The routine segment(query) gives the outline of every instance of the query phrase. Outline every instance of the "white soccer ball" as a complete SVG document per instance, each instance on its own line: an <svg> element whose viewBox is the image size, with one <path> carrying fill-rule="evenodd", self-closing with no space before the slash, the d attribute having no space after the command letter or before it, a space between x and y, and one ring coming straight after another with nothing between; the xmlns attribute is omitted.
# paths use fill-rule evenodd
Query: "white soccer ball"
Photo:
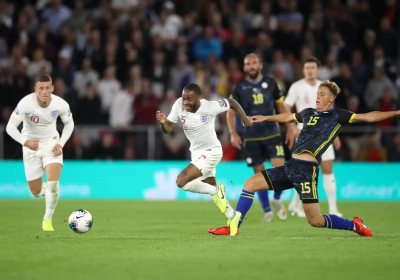
<svg viewBox="0 0 400 280"><path fill-rule="evenodd" d="M79 210L75 210L69 217L68 222L70 229L76 233L81 234L88 232L92 227L93 223L93 218L91 214L87 210L81 209L77 209Z"/></svg>

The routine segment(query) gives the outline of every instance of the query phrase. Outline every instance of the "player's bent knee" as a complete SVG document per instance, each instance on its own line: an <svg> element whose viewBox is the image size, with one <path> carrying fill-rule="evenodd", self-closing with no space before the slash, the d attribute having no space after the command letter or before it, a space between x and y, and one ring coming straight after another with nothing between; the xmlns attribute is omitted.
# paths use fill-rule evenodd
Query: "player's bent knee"
<svg viewBox="0 0 400 280"><path fill-rule="evenodd" d="M324 218L322 216L318 217L317 216L313 216L311 217L307 217L308 222L311 226L316 227L324 227Z"/></svg>
<svg viewBox="0 0 400 280"><path fill-rule="evenodd" d="M256 181L251 178L250 178L246 180L244 185L244 189L247 191L254 192L258 191L257 186L255 183L255 182Z"/></svg>
<svg viewBox="0 0 400 280"><path fill-rule="evenodd" d="M34 180L28 181L28 185L31 193L32 195L37 196L39 195L42 189L42 179L41 177L39 178Z"/></svg>
<svg viewBox="0 0 400 280"><path fill-rule="evenodd" d="M176 180L176 184L179 188L183 188L188 182L187 182L186 178L182 177L184 176L178 175L178 176Z"/></svg>

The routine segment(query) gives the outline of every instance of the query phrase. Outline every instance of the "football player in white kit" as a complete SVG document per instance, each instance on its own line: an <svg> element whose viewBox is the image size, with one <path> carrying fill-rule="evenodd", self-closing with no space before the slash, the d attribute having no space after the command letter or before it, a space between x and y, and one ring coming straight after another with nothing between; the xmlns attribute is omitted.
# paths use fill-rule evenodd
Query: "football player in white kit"
<svg viewBox="0 0 400 280"><path fill-rule="evenodd" d="M311 57L306 59L303 66L303 70L304 78L292 84L285 99L285 103L288 105L289 109L296 107L297 113L307 108L315 108L318 88L321 83L318 79L320 62L316 57ZM326 150L322 156L321 169L323 176L323 185L328 199L329 209L329 213L342 217L342 215L338 210L336 200L336 184L333 172L333 162L335 158L335 153L331 144L330 147ZM289 206L291 212L299 217L305 217L305 214L302 208L302 204L298 195L295 191L294 197ZM337 137L333 143L335 149L339 149L341 145L339 138ZM302 129L303 125L299 123L297 128Z"/></svg>
<svg viewBox="0 0 400 280"><path fill-rule="evenodd" d="M35 80L35 92L28 95L21 99L10 118L6 128L7 133L16 141L23 146L23 158L25 173L31 193L37 197L45 197L46 203L46 209L41 228L45 231L54 231L52 224L52 219L59 197L59 182L63 161L62 148L70 137L74 128L74 124L68 103L61 98L51 94L54 90L51 77L47 75L38 75ZM61 139L56 129L56 121L59 116L64 124ZM46 171L47 185L42 182L42 176ZM21 133L18 128L22 121L23 127Z"/></svg>
<svg viewBox="0 0 400 280"><path fill-rule="evenodd" d="M217 101L208 101L201 98L201 88L196 84L192 83L185 86L183 90L182 97L175 102L168 117L159 111L156 112L156 119L160 124L161 128L164 133L169 133L178 121L182 122L184 132L187 138L190 142L191 162L178 176L176 180L177 186L186 191L211 195L214 201L222 212L230 219L234 216L234 210L230 205L226 198L224 185L216 183L216 167L221 160L223 155L222 147L220 142L217 137L215 130L215 119L217 115L232 109L238 114L244 126L248 127L252 126L252 121L248 118L240 105L234 100L230 98Z"/></svg>

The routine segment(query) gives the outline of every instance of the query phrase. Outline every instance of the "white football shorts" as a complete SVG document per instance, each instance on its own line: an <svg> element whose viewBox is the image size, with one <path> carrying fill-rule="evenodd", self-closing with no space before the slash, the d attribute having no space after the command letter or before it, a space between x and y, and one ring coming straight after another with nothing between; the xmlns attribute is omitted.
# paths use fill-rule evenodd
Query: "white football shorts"
<svg viewBox="0 0 400 280"><path fill-rule="evenodd" d="M31 181L42 177L45 172L45 168L48 164L53 163L59 163L63 166L63 155L58 156L54 156L52 151L54 147L58 142L58 138L54 140L39 140L39 148L36 152L24 146L23 147L23 159L26 178L27 181Z"/></svg>
<svg viewBox="0 0 400 280"><path fill-rule="evenodd" d="M192 164L198 168L202 172L203 176L202 176L197 179L203 180L210 177L215 177L216 175L216 166L218 165L222 158L223 154L222 148L220 147L216 147L209 150L197 152L194 154L192 154L192 159L191 164Z"/></svg>

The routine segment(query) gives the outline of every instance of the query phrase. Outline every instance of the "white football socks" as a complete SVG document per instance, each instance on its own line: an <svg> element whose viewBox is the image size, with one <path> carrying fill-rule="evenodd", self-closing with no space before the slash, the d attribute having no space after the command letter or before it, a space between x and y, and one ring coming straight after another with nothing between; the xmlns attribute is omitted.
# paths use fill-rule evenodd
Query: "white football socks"
<svg viewBox="0 0 400 280"><path fill-rule="evenodd" d="M60 191L59 190L59 182L57 181L48 181L47 183L46 198L46 211L43 220L52 220L52 217L54 213L57 203L58 203Z"/></svg>
<svg viewBox="0 0 400 280"><path fill-rule="evenodd" d="M323 174L323 185L327 196L329 208L329 213L335 213L339 210L337 208L336 193L336 183L335 179L334 174Z"/></svg>
<svg viewBox="0 0 400 280"><path fill-rule="evenodd" d="M183 190L192 192L197 193L208 194L212 196L218 193L218 187L205 183L198 179L196 179L188 183L182 188ZM225 214L228 219L232 219L234 217L235 211L229 203L229 201L227 201L227 205L226 209Z"/></svg>
<svg viewBox="0 0 400 280"><path fill-rule="evenodd" d="M235 214L235 211L230 204L228 200L227 201L227 205L225 214L226 216L229 220L233 218Z"/></svg>
<svg viewBox="0 0 400 280"><path fill-rule="evenodd" d="M208 194L212 196L216 194L218 191L218 187L209 184L201 181L202 180L196 179L188 183L184 186L182 188L183 190L192 192L197 193Z"/></svg>

